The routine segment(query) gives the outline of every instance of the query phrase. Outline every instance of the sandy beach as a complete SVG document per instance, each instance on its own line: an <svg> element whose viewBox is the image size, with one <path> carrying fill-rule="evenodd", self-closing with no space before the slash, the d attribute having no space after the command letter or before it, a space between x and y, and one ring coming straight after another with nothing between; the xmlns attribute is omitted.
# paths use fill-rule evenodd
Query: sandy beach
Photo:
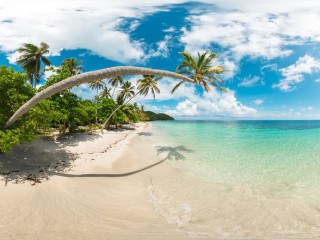
<svg viewBox="0 0 320 240"><path fill-rule="evenodd" d="M13 172L2 177L0 189L1 196L0 201L0 239L128 239L254 239L314 239L319 233L318 225L320 221L318 211L291 199L275 199L255 194L250 188L244 186L228 189L221 185L209 183L179 168L172 166L171 161L184 160L184 152L189 151L181 146L168 146L165 141L161 141L153 136L152 125L145 123L122 131L88 134L76 134L54 142L50 140L37 140L29 144L17 147L13 152L2 156L2 169Z"/></svg>

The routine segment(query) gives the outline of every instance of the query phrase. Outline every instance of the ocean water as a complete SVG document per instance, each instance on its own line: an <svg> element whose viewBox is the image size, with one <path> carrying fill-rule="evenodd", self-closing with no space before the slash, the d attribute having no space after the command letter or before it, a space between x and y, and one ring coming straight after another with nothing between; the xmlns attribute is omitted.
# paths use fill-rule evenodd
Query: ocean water
<svg viewBox="0 0 320 240"><path fill-rule="evenodd" d="M172 164L186 169L191 173L213 183L232 188L237 185L248 186L254 193L277 199L288 198L298 199L320 209L320 121L167 121L153 123L155 133L167 147L173 147L180 155L180 161L170 160Z"/></svg>

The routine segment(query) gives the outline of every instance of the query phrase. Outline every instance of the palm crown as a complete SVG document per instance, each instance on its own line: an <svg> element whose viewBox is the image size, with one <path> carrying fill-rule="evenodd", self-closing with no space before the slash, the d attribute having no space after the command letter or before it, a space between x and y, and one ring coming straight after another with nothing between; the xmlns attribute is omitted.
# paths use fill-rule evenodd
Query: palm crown
<svg viewBox="0 0 320 240"><path fill-rule="evenodd" d="M46 66L50 66L51 62L44 56L45 54L49 53L49 45L43 42L41 42L40 47L38 47L32 44L28 43L24 43L21 48L17 49L17 52L21 54L17 61L17 63L28 74L30 83L35 85L40 81L40 77L41 61Z"/></svg>
<svg viewBox="0 0 320 240"><path fill-rule="evenodd" d="M180 53L183 57L183 61L177 68L177 73L187 75L189 78L194 79L196 84L203 87L206 92L210 92L210 85L214 86L225 92L228 91L219 85L219 83L224 84L224 81L216 76L217 74L221 74L227 71L223 66L212 66L212 61L218 56L215 52L208 55L209 52L207 51L202 54L198 53L198 58L196 59L189 54L189 53L185 51ZM181 81L172 89L171 93L177 90L177 88L181 86L186 81Z"/></svg>
<svg viewBox="0 0 320 240"><path fill-rule="evenodd" d="M160 89L157 86L158 81L163 77L157 77L150 75L143 75L144 78L139 80L138 79L137 85L138 83L137 88L141 94L145 96L151 91L152 94L154 99L155 99L155 93L160 93Z"/></svg>
<svg viewBox="0 0 320 240"><path fill-rule="evenodd" d="M135 95L134 89L136 88L130 84L132 83L128 81L126 81L121 87L119 91L118 90L119 96L123 101L124 101L129 98L130 98Z"/></svg>
<svg viewBox="0 0 320 240"><path fill-rule="evenodd" d="M71 76L73 76L80 73L80 72L84 70L84 67L81 65L82 61L83 60L77 60L75 59L77 58L73 57L69 59L64 59L62 65L62 66L66 67L69 71Z"/></svg>
<svg viewBox="0 0 320 240"><path fill-rule="evenodd" d="M103 88L105 85L105 83L101 80L96 80L98 81L90 82L89 84L91 89L95 89L99 90Z"/></svg>

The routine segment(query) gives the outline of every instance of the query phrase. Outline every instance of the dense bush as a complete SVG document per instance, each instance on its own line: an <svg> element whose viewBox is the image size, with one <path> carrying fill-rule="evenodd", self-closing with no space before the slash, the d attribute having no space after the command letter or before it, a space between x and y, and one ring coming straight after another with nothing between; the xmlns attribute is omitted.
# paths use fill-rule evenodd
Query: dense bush
<svg viewBox="0 0 320 240"><path fill-rule="evenodd" d="M17 72L15 72L12 68L8 68L4 66L0 66L0 127L2 128L6 122L14 113L17 109L35 94L35 90L31 86L27 84L27 75ZM37 119L36 117L39 113L39 107L38 109L34 109L26 114L13 125L12 129L8 130L0 130L0 152L4 153L10 150L14 146L22 142L29 141L37 135Z"/></svg>

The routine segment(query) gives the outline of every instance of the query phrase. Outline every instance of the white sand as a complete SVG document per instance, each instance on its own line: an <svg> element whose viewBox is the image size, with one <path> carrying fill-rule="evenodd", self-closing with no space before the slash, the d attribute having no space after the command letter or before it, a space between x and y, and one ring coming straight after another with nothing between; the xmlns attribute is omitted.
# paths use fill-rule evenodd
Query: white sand
<svg viewBox="0 0 320 240"><path fill-rule="evenodd" d="M110 132L97 136L78 134L69 139L54 144L49 141L36 141L29 147L18 148L7 156L13 159L28 155L26 160L37 169L34 174L42 168L50 180L31 186L32 180L20 185L9 182L7 186L3 183L0 187L0 239L154 239L290 239L320 239L320 219L319 212L297 201L282 199L272 199L254 194L250 189L243 186L229 190L221 186L208 183L172 166L168 161L161 162L170 152L173 146L166 146L167 142L161 142L152 135L152 129L146 125L140 125L136 131ZM158 155L157 146L169 147L167 152ZM24 167L31 171L31 167L20 160L17 167ZM3 168L12 170L16 165L7 163ZM23 171L15 174L25 176ZM46 162L41 166L41 161ZM48 160L51 164L47 167ZM62 172L65 168L69 171Z"/></svg>

